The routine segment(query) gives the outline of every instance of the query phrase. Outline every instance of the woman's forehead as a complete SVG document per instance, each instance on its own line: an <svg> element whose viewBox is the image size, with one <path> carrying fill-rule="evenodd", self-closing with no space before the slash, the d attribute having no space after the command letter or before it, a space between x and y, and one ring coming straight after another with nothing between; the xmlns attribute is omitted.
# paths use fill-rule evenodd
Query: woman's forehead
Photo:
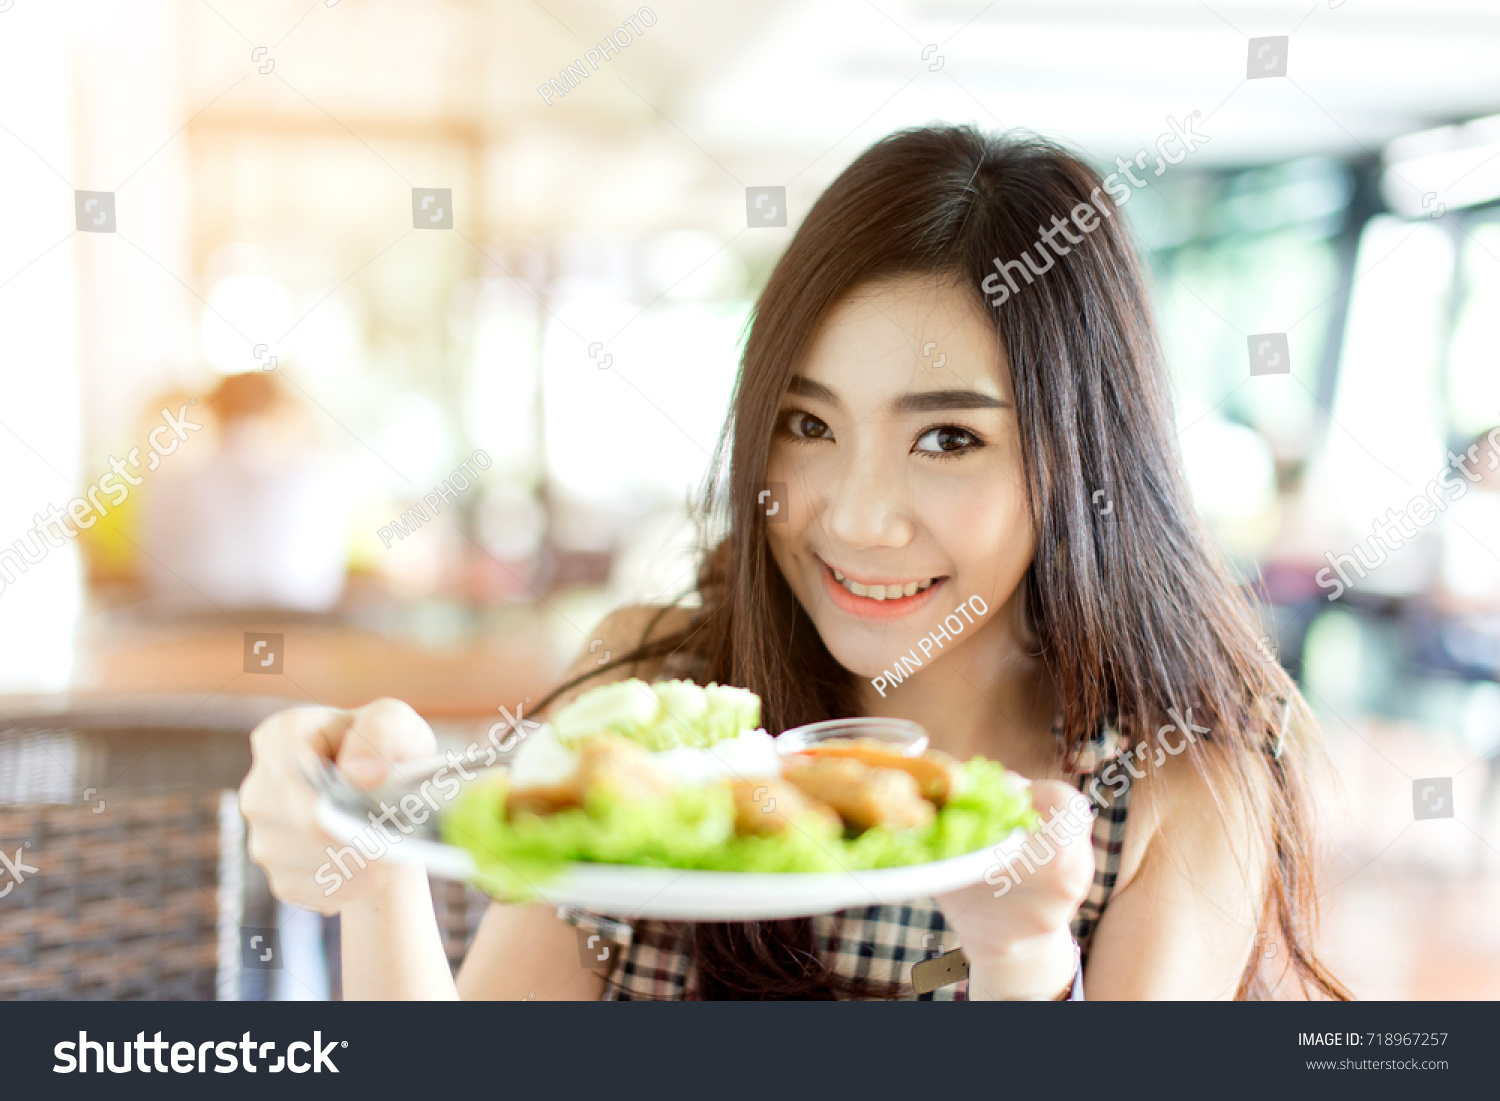
<svg viewBox="0 0 1500 1101"><path fill-rule="evenodd" d="M839 301L824 320L798 374L842 393L851 388L887 393L919 387L962 387L1009 396L1010 387L1008 363L993 323L975 290L951 279L930 275L903 275L863 284ZM849 396L868 400L875 395L867 393Z"/></svg>

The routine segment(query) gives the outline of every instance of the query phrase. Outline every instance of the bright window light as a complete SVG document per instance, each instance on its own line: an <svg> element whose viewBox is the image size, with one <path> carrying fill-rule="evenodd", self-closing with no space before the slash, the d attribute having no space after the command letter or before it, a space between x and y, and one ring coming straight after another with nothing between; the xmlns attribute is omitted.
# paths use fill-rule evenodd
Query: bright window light
<svg viewBox="0 0 1500 1101"><path fill-rule="evenodd" d="M265 361L256 357L256 345L267 345L263 355L276 354L270 347L291 326L294 319L291 298L282 284L270 276L254 274L235 274L218 281L207 294L208 307L204 310L201 335L204 354L215 369L226 375L261 369Z"/></svg>
<svg viewBox="0 0 1500 1101"><path fill-rule="evenodd" d="M1407 217L1438 216L1443 212L1500 198L1500 114L1406 136L1389 143L1384 155L1386 170L1382 179L1382 192L1393 210Z"/></svg>
<svg viewBox="0 0 1500 1101"><path fill-rule="evenodd" d="M737 367L738 338L747 308L741 304L684 303L645 311L602 285L595 292L560 301L546 327L544 354L545 450L549 472L564 489L583 498L600 502L640 493L679 500L701 482L725 417Z"/></svg>
<svg viewBox="0 0 1500 1101"><path fill-rule="evenodd" d="M1450 347L1449 386L1449 407L1455 430L1462 436L1475 435L1500 422L1500 313L1495 304L1500 301L1500 224L1492 222L1472 228L1465 250L1465 295Z"/></svg>
<svg viewBox="0 0 1500 1101"><path fill-rule="evenodd" d="M1411 223L1383 216L1372 221L1360 242L1346 339L1324 459L1348 523L1362 535L1390 508L1399 508L1437 476L1445 463L1445 421L1439 399L1439 362L1453 262L1453 247L1449 235L1432 222Z"/></svg>

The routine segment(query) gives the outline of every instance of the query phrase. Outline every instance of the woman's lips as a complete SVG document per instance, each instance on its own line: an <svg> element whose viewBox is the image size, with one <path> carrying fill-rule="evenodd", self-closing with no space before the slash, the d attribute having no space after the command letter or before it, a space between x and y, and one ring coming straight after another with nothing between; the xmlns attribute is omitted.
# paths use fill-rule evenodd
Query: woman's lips
<svg viewBox="0 0 1500 1101"><path fill-rule="evenodd" d="M910 614L923 607L948 580L946 576L939 577L926 589L909 596L880 600L854 595L837 580L828 564L819 559L820 570L825 589L832 602L843 611L863 619L880 622L898 619Z"/></svg>

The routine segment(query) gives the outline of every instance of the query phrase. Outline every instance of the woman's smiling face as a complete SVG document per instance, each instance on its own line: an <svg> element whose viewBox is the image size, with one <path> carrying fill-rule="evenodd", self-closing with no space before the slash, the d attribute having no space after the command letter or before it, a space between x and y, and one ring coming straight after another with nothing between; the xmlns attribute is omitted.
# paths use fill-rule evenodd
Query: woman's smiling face
<svg viewBox="0 0 1500 1101"><path fill-rule="evenodd" d="M976 594L990 611L931 656L1013 631L1012 599L1033 557L1034 541L1009 366L992 323L974 291L930 276L901 276L861 286L830 312L782 401L765 480L787 485L788 521L764 526L774 558L834 658L857 675L873 678L909 649L925 660L919 641Z"/></svg>

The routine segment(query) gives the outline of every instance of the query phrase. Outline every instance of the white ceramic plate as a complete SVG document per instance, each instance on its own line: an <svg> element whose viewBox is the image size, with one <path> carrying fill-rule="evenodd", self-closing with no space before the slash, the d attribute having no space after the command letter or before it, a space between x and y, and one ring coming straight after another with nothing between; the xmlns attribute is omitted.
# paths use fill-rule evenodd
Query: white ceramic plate
<svg viewBox="0 0 1500 1101"><path fill-rule="evenodd" d="M1020 828L994 846L940 862L855 872L766 874L703 871L634 866L576 863L557 877L536 886L541 897L551 904L575 906L617 917L685 921L762 920L801 916L934 896L981 882L989 868L1020 851L1028 835ZM478 868L467 850L439 842L406 837L390 847L386 858L418 862L433 875L472 881ZM368 823L338 807L325 797L319 801L317 815L320 825L342 843L352 844L357 835L368 830Z"/></svg>

